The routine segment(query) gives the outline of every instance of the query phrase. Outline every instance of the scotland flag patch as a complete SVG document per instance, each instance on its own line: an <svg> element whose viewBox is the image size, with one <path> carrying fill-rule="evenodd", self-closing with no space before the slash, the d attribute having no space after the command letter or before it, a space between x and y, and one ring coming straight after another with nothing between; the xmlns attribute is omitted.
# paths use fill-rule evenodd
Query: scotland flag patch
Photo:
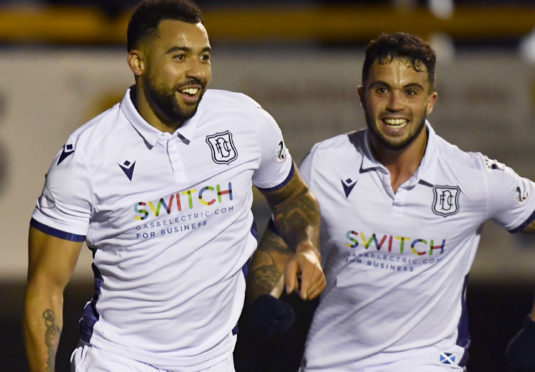
<svg viewBox="0 0 535 372"><path fill-rule="evenodd" d="M451 365L455 364L455 355L452 353L446 353L444 352L440 354L440 361L442 364L446 364Z"/></svg>

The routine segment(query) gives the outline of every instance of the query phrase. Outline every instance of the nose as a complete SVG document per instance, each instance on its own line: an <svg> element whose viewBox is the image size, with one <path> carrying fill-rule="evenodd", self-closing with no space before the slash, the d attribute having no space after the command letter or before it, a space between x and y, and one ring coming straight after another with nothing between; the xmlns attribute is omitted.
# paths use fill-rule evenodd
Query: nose
<svg viewBox="0 0 535 372"><path fill-rule="evenodd" d="M394 112L401 111L404 107L404 98L401 92L395 91L395 90L390 93L389 99L387 103L387 110Z"/></svg>
<svg viewBox="0 0 535 372"><path fill-rule="evenodd" d="M202 63L201 61L196 59L191 59L188 64L188 68L186 70L186 75L188 78L192 78L197 79L203 81L205 81L209 72L210 66Z"/></svg>

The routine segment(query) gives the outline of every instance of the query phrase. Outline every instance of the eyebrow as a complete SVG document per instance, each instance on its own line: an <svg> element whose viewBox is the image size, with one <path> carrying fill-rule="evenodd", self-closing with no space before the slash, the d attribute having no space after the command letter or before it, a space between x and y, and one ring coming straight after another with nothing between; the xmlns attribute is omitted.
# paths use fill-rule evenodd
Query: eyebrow
<svg viewBox="0 0 535 372"><path fill-rule="evenodd" d="M172 47L166 51L167 54L174 53L180 51L187 52L191 52L192 50L192 48L186 47L174 46ZM201 53L203 53L207 52L211 53L211 47L207 47L209 46L202 48Z"/></svg>
<svg viewBox="0 0 535 372"><path fill-rule="evenodd" d="M409 88L418 88L422 90L426 90L425 89L421 84L417 83L410 83L408 84L403 86L404 89ZM369 84L370 89L371 88L375 86L380 85L384 86L391 87L390 85L385 82L381 81L374 81Z"/></svg>

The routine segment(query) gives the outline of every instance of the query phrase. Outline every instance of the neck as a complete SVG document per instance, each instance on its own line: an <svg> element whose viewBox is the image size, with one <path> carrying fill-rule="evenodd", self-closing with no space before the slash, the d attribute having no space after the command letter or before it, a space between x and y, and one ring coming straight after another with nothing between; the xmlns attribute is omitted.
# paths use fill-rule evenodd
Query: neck
<svg viewBox="0 0 535 372"><path fill-rule="evenodd" d="M401 149L391 149L387 148L374 138L370 137L370 144L373 152L377 159L389 170L391 177L391 185L395 193L401 184L402 184L415 174L424 156L427 143L428 135L427 127L422 130L422 131L414 141L406 147Z"/></svg>

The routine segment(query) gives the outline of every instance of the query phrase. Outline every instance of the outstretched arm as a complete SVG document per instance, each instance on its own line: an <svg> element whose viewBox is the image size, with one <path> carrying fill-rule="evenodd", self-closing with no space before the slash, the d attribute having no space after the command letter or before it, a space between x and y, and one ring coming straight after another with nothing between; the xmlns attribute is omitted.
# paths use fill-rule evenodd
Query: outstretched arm
<svg viewBox="0 0 535 372"><path fill-rule="evenodd" d="M29 239L29 259L27 285L25 301L24 328L27 354L31 372L49 372L54 371L56 354L63 323L63 292L72 274L81 249L82 243L60 239L44 233L30 226Z"/></svg>
<svg viewBox="0 0 535 372"><path fill-rule="evenodd" d="M279 297L284 285L288 294L297 289L302 299L312 299L318 296L325 287L325 279L321 266L321 258L319 247L320 216L318 202L307 186L294 165L294 175L287 185L279 190L264 193L273 213L273 224L274 229L268 228L253 258L250 275L249 302L261 294L271 294ZM279 236L274 233L275 228Z"/></svg>

